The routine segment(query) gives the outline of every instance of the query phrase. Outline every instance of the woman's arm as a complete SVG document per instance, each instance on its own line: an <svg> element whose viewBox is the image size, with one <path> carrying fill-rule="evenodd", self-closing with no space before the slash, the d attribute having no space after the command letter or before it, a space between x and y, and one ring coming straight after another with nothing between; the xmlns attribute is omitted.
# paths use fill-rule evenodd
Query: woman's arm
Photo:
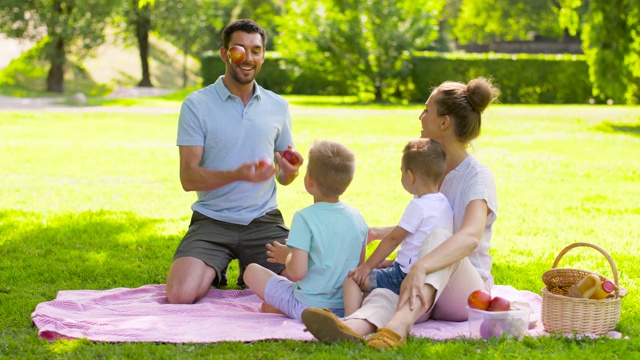
<svg viewBox="0 0 640 360"><path fill-rule="evenodd" d="M467 205L460 230L431 252L420 258L411 268L401 286L398 308L405 304L408 300L411 310L413 310L416 296L422 301L423 306L429 304L426 293L424 291L424 283L425 275L454 264L471 254L479 244L485 228L488 214L490 211L485 200L473 200Z"/></svg>

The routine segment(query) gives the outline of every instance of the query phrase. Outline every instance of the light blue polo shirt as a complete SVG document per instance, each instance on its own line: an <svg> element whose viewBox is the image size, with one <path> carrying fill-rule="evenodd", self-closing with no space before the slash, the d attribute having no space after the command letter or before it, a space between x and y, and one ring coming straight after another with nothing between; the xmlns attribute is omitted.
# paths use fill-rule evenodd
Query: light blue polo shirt
<svg viewBox="0 0 640 360"><path fill-rule="evenodd" d="M190 94L183 102L180 113L177 137L177 146L204 146L203 156L200 165L207 169L232 170L247 162L256 162L263 158L274 159L274 151L283 151L290 145L294 146L291 130L291 121L288 102L278 95L263 88L254 82L255 93L245 108L240 98L230 93L222 81L223 75L213 84ZM198 200L192 205L192 209L214 219L232 223L245 225L277 207L275 176L269 180L261 183L254 183L242 181L233 183L212 191L197 191Z"/></svg>

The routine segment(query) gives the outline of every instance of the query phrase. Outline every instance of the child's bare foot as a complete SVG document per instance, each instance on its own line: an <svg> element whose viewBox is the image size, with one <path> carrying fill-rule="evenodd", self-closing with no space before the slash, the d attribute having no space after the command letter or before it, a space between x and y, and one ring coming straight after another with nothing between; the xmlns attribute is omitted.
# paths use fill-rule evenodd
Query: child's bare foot
<svg viewBox="0 0 640 360"><path fill-rule="evenodd" d="M270 313L283 314L284 316L284 313L275 307L265 302L263 302L261 306L261 311L264 313Z"/></svg>

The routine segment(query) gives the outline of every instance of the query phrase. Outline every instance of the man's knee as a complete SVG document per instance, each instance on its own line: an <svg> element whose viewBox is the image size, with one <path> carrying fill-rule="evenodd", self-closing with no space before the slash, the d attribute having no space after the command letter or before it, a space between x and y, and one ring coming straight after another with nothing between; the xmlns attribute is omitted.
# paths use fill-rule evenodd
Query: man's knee
<svg viewBox="0 0 640 360"><path fill-rule="evenodd" d="M207 266L201 261L194 261L194 258L182 258L177 260L172 265L168 277L165 291L167 300L171 304L191 304L199 300L205 296L216 276L216 270Z"/></svg>
<svg viewBox="0 0 640 360"><path fill-rule="evenodd" d="M191 304L195 302L197 297L194 291L189 291L189 289L179 287L175 286L172 286L168 284L166 288L166 296L168 303L173 304Z"/></svg>

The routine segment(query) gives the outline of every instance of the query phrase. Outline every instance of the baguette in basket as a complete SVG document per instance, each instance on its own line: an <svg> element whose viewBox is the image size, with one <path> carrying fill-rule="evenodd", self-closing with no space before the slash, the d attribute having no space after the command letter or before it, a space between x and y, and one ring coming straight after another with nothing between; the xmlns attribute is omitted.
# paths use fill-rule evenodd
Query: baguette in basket
<svg viewBox="0 0 640 360"><path fill-rule="evenodd" d="M594 334L598 335L605 334L615 328L620 316L621 300L628 292L619 285L618 273L614 262L606 251L595 245L587 243L574 243L562 250L555 260L552 268L543 274L542 279L546 286L542 290L542 321L545 329L549 332ZM609 280L600 274L583 270L570 268L557 268L558 263L564 254L570 250L580 246L589 247L597 250L607 258L612 269L615 287L611 296L600 300L581 297L577 298L568 296L569 290L583 279L592 275L598 277L601 283Z"/></svg>

